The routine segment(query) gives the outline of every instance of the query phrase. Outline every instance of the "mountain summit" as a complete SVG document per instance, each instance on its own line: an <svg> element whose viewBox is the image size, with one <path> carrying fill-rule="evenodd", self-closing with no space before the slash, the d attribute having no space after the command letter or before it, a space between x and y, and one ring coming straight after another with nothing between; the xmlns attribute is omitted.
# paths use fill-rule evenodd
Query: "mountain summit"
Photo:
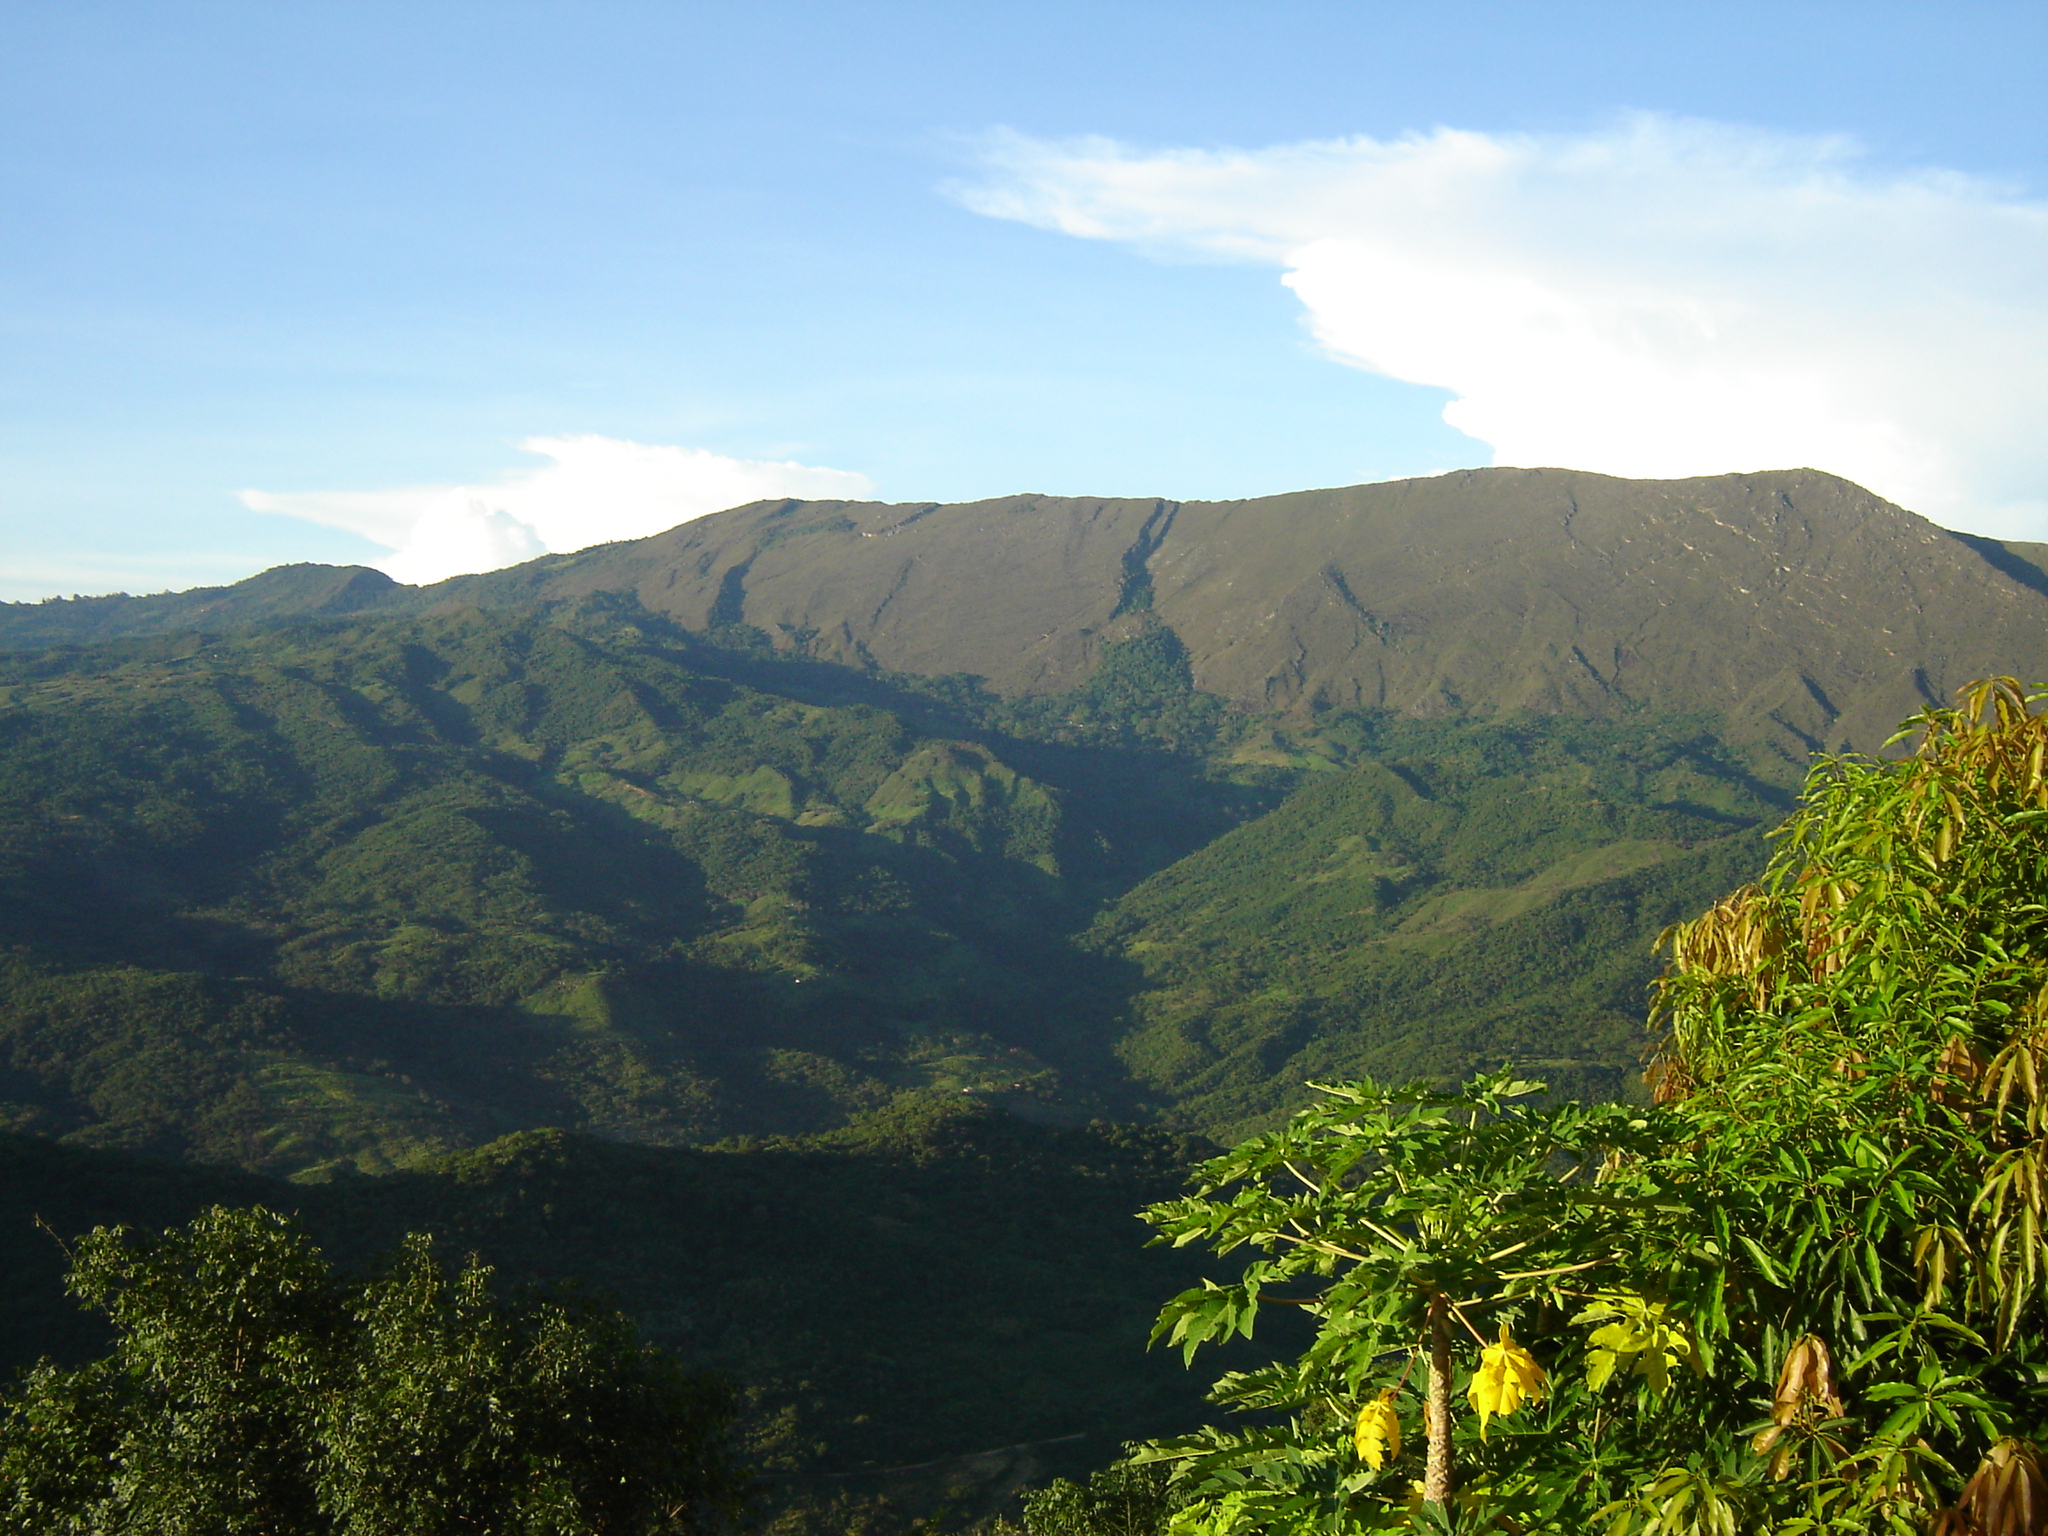
<svg viewBox="0 0 2048 1536"><path fill-rule="evenodd" d="M282 567L226 589L0 605L0 648L28 648L179 628L216 632L288 616L513 606L623 592L692 631L747 626L811 658L902 673L978 675L1006 696L1064 693L1093 676L1107 643L1165 629L1178 641L1196 687L1259 713L1365 706L1430 718L1519 709L1570 715L1712 711L1737 734L1801 760L1813 748L1874 747L1905 717L1982 674L2048 677L2048 548L1949 532L1838 477L1806 469L1652 482L1555 469L1482 469L1419 479L1223 502L1017 496L964 504L772 500L705 516L659 534L412 589L363 568Z"/></svg>
<svg viewBox="0 0 2048 1536"><path fill-rule="evenodd" d="M420 594L435 601L494 602L626 591L692 629L745 623L817 657L911 673L978 673L1003 693L1062 692L1086 678L1103 643L1164 624L1184 646L1196 686L1259 710L1366 705L1425 715L1521 708L1567 713L1709 709L1787 740L1787 748L1877 743L1903 716L1986 672L2048 672L2048 581L2021 547L1951 533L1840 478L1809 470L1648 482L1554 469L1494 469L1221 503L1017 496L961 505L777 501L742 506L653 536L445 583Z"/></svg>

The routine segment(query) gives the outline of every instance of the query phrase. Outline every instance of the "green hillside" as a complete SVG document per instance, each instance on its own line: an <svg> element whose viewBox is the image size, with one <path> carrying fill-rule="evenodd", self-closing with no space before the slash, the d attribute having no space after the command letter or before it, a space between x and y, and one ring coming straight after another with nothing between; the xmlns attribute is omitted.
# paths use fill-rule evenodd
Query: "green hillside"
<svg viewBox="0 0 2048 1536"><path fill-rule="evenodd" d="M1380 711L1328 711L1311 722L1247 715L1192 687L1186 654L1163 626L1141 626L1070 693L1004 701L963 680L894 679L778 653L744 629L694 637L616 597L548 608L277 624L210 641L168 635L16 656L0 664L0 1109L15 1130L299 1176L389 1169L542 1125L669 1146L825 1129L912 1093L978 1093L1055 1120L1147 1112L1220 1136L1291 1104L1303 1078L1361 1066L1398 1074L1457 1074L1508 1056L1538 1061L1572 1091L1620 1092L1635 1058L1649 935L1748 869L1760 852L1748 831L1783 799L1702 716L1423 722Z"/></svg>
<svg viewBox="0 0 2048 1536"><path fill-rule="evenodd" d="M1062 1037L1062 996L1095 966L1062 938L1094 893L1122 887L1230 824L1253 799L1181 759L1127 748L1025 742L977 728L959 709L851 673L706 645L612 601L538 614L476 612L274 628L208 642L173 636L13 657L0 670L0 1115L15 1130L288 1173L389 1168L526 1127L557 1125L658 1144L824 1128L911 1091L994 1092L1062 1114L1086 1114L1104 1091L1101 1043Z"/></svg>
<svg viewBox="0 0 2048 1536"><path fill-rule="evenodd" d="M1453 723L1333 716L1321 742L1346 745L1357 768L1318 776L1278 808L1148 879L1108 907L1086 935L1087 946L1139 968L1119 1054L1165 1114L1221 1139L1237 1137L1300 1105L1305 1080L1361 1075L1459 1077L1512 1060L1574 1096L1606 1098L1626 1091L1640 1051L1653 935L1760 869L1766 850L1757 828L1782 816L1790 793L1756 777L1703 719L1643 718L1614 723L1533 716Z"/></svg>

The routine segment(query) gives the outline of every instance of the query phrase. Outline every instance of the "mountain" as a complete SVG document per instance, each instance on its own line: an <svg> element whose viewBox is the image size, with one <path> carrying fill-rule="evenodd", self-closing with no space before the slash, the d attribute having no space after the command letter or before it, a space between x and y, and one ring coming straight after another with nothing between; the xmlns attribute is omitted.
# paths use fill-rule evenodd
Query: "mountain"
<svg viewBox="0 0 2048 1536"><path fill-rule="evenodd" d="M1013 497L959 506L769 501L698 520L659 535L442 584L421 599L496 602L624 591L690 629L744 622L811 656L902 672L978 674L1001 694L1060 693L1088 677L1101 646L1157 622L1184 646L1195 686L1248 710L1376 707L1425 716L1519 709L1573 713L1714 711L1790 755L1846 744L1873 747L1906 715L1978 674L2015 670L2048 677L2048 580L2019 548L1952 534L1845 481L1810 470L1644 482L1564 470L1498 469L1230 502Z"/></svg>
<svg viewBox="0 0 2048 1536"><path fill-rule="evenodd" d="M1229 504L1016 499L961 508L762 503L639 540L414 590L365 572L296 566L208 593L14 605L0 633L69 640L0 655L0 1127L301 1177L390 1169L543 1125L662 1145L824 1130L916 1094L981 1094L1052 1119L1141 1114L1221 1137L1283 1114L1307 1076L1453 1074L1516 1057L1576 1093L1626 1090L1657 930L1752 872L1816 742L1879 742L1901 715L1976 672L2041 674L2048 586L2023 547L1947 534L1838 480L1808 472L1650 483L1549 471L1490 471Z"/></svg>
<svg viewBox="0 0 2048 1536"><path fill-rule="evenodd" d="M1103 646L1161 624L1182 646L1195 687L1250 711L1368 707L1429 716L1509 710L1602 714L1711 711L1792 759L1818 747L1875 746L1899 719L1972 677L2001 671L2048 677L2048 547L1950 533L1842 479L1808 469L1651 482L1556 469L1495 469L1227 502L1017 496L960 505L768 501L701 518L660 534L413 589L356 568L285 567L233 587L173 596L0 605L0 645L39 646L184 627L209 633L262 618L368 608L498 607L622 592L693 632L751 625L784 649L865 669L930 676L974 674L1003 696L1067 693L1092 676Z"/></svg>

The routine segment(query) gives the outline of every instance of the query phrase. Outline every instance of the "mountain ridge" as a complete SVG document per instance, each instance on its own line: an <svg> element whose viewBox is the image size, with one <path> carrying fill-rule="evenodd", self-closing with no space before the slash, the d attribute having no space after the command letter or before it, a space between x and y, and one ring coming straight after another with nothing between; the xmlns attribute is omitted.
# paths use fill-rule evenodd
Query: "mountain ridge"
<svg viewBox="0 0 2048 1536"><path fill-rule="evenodd" d="M1006 697L1068 692L1091 674L1106 644L1161 626L1182 644L1193 684L1243 710L1303 714L1338 705L1429 716L1521 709L1550 713L1715 710L1792 759L1816 749L1875 748L1903 717L1987 672L2048 674L2048 548L1949 532L1840 478L1808 469L1649 482L1557 469L1491 469L1231 501L1013 496L963 504L771 500L714 513L657 534L410 589L352 568L284 567L234 587L168 597L0 607L0 645L51 644L68 623L78 639L156 628L263 621L291 608L307 614L552 603L621 592L688 630L751 627L781 649L869 670L980 677Z"/></svg>
<svg viewBox="0 0 2048 1536"><path fill-rule="evenodd" d="M1157 622L1182 641L1195 685L1252 711L1374 706L1422 716L1512 709L1601 714L1637 708L1722 710L1796 750L1879 743L1900 718L1979 674L2041 664L2045 595L1965 541L1846 482L1811 470L1656 482L1550 470L1488 470L1231 502L1014 497L957 506L775 502L733 510L637 543L441 584L447 598L569 597L624 587L688 628L743 622L822 658L913 673L966 671L1008 695L1062 691L1084 678L1101 644Z"/></svg>
<svg viewBox="0 0 2048 1536"><path fill-rule="evenodd" d="M183 629L219 631L272 620L339 616L371 609L413 590L370 567L296 563L273 567L230 585L142 595L120 593L0 604L0 650L32 649L140 636Z"/></svg>

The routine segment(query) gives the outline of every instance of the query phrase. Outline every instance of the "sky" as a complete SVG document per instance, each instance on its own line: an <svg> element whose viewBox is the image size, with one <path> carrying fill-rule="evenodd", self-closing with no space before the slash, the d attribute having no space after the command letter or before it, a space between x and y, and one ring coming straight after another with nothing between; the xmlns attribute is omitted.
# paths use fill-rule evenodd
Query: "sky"
<svg viewBox="0 0 2048 1536"><path fill-rule="evenodd" d="M416 582L646 532L762 495L953 501L1026 492L1225 499L1507 462L1659 477L1809 465L1849 476L1951 528L2048 541L2048 6L1998 3L1458 3L1123 0L1112 3L701 2L140 4L11 0L0 6L0 598L190 588L296 560L369 563Z"/></svg>

